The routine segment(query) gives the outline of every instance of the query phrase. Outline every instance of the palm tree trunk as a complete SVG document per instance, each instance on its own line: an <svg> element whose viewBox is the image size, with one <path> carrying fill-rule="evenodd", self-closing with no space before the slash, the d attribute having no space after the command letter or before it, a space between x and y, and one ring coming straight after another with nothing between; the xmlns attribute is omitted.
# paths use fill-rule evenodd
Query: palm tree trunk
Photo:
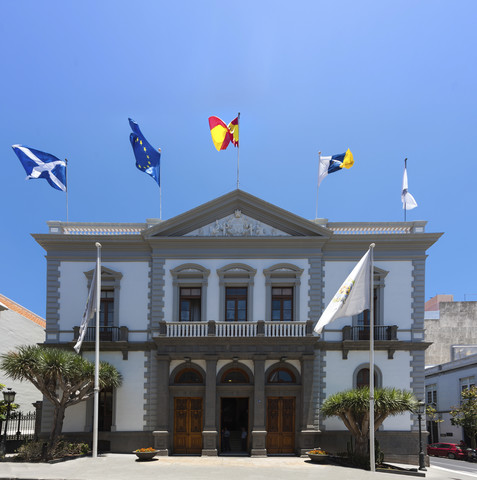
<svg viewBox="0 0 477 480"><path fill-rule="evenodd" d="M355 452L357 455L364 456L368 454L368 436L366 435L359 435L355 436Z"/></svg>
<svg viewBox="0 0 477 480"><path fill-rule="evenodd" d="M50 453L56 445L61 434L64 420L66 407L60 404L61 405L55 405L54 412L53 426L50 435L49 449Z"/></svg>

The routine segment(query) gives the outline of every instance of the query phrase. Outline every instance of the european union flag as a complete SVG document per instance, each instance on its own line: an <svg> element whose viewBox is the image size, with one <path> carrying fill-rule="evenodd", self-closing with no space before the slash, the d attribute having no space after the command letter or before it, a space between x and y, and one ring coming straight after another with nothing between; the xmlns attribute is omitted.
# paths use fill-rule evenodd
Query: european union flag
<svg viewBox="0 0 477 480"><path fill-rule="evenodd" d="M161 156L160 151L155 150L147 141L141 132L137 123L133 120L129 118L129 123L133 132L130 135L130 140L136 160L136 165L138 169L153 177L160 187L160 160Z"/></svg>
<svg viewBox="0 0 477 480"><path fill-rule="evenodd" d="M24 146L20 145L13 145L12 147L22 164L27 174L27 179L31 179L42 178L46 179L53 188L66 192L66 161L61 160L53 155Z"/></svg>

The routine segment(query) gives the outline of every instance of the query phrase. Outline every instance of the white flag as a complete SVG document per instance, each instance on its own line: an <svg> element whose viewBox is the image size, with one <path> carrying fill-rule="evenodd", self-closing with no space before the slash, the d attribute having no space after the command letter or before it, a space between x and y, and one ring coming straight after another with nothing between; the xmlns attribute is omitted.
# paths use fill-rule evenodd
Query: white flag
<svg viewBox="0 0 477 480"><path fill-rule="evenodd" d="M414 198L408 191L408 185L407 170L405 166L404 170L402 188L402 194L401 196L403 204L403 209L410 210L418 206L418 205Z"/></svg>
<svg viewBox="0 0 477 480"><path fill-rule="evenodd" d="M96 281L97 283L97 265L94 271L92 282L89 290L88 297L79 332L79 337L75 346L73 347L78 354L80 352L81 346L86 333L89 321L93 318L97 308L97 296L96 292L97 288Z"/></svg>
<svg viewBox="0 0 477 480"><path fill-rule="evenodd" d="M370 249L354 268L333 298L321 316L314 330L317 333L321 333L323 327L338 318L355 315L360 313L365 310L370 308L370 282L371 278L370 274L371 262Z"/></svg>

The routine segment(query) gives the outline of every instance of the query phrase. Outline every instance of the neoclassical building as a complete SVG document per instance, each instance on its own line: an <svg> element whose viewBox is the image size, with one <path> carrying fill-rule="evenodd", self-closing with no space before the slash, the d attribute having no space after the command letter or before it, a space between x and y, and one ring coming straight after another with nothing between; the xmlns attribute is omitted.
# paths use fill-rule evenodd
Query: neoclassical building
<svg viewBox="0 0 477 480"><path fill-rule="evenodd" d="M424 340L424 294L426 252L441 235L425 232L425 222L371 223L330 223L326 219L306 220L240 190L236 190L168 220L117 224L48 222L49 233L33 235L47 253L47 282L46 343L72 349L77 336L96 259L95 241L102 243L101 340L101 359L114 364L125 378L122 386L114 391L100 392L100 448L121 452L152 444L164 454L216 455L229 451L257 456L271 454L300 454L317 445L335 451L344 451L350 435L338 418L322 419L319 406L329 394L366 384L369 380L369 312L336 321L327 326L320 337L312 332L315 324L329 301L371 243L375 242L375 380L378 385L410 389L421 399L424 395L424 354L428 344ZM417 418L409 413L386 419L377 436L384 451L402 459L417 454ZM92 403L86 402L67 409L64 434L87 440L91 439ZM90 326L81 354L93 359L95 327ZM44 404L43 429L48 431L52 411Z"/></svg>

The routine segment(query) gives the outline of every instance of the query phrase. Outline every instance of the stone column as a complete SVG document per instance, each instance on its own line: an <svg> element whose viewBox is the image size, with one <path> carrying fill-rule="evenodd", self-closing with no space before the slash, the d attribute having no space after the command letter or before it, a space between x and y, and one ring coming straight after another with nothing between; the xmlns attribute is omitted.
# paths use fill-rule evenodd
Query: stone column
<svg viewBox="0 0 477 480"><path fill-rule="evenodd" d="M302 371L301 375L302 391L302 413L298 446L298 450L301 455L305 455L305 452L314 448L314 442L317 432L315 431L313 422L314 418L313 397L312 384L313 386L314 362L314 355L303 355L301 362Z"/></svg>
<svg viewBox="0 0 477 480"><path fill-rule="evenodd" d="M170 433L169 418L170 405L169 390L169 372L170 360L168 355L157 355L157 361L158 365L157 372L158 377L157 390L157 395L158 399L157 404L157 430L153 431L154 443L154 448L159 451L158 455L167 456L170 452Z"/></svg>
<svg viewBox="0 0 477 480"><path fill-rule="evenodd" d="M217 445L218 443L218 432L216 422L216 375L217 361L218 357L214 356L206 356L206 380L204 416L203 444L202 455L205 456L218 456L218 451Z"/></svg>
<svg viewBox="0 0 477 480"><path fill-rule="evenodd" d="M251 456L254 457L267 456L266 443L266 435L267 435L265 423L265 380L264 376L265 372L265 355L256 355L254 358L254 378L255 382L254 387L253 425L252 428L252 441Z"/></svg>

